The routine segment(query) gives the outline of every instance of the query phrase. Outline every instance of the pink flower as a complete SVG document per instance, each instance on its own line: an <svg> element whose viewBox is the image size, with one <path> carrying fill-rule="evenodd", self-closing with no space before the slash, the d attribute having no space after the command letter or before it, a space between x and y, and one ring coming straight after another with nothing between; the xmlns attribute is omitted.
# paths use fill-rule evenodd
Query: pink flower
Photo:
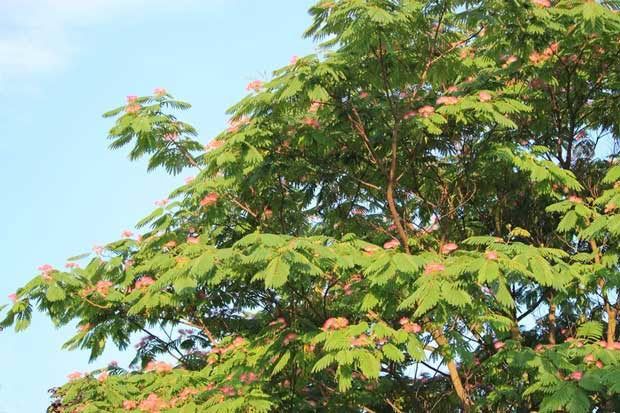
<svg viewBox="0 0 620 413"><path fill-rule="evenodd" d="M445 270L445 266L443 264L439 263L430 263L425 266L424 274L431 274L435 272L440 272L444 270Z"/></svg>
<svg viewBox="0 0 620 413"><path fill-rule="evenodd" d="M318 129L320 126L320 124L318 120L311 118L307 117L302 120L302 122L305 124L313 128Z"/></svg>
<svg viewBox="0 0 620 413"><path fill-rule="evenodd" d="M166 403L161 399L154 393L151 393L147 398L141 402L138 406L141 410L151 413L159 413L161 409L166 407Z"/></svg>
<svg viewBox="0 0 620 413"><path fill-rule="evenodd" d="M295 55L291 57L290 62L291 65L295 65L297 62L299 58L297 55Z"/></svg>
<svg viewBox="0 0 620 413"><path fill-rule="evenodd" d="M402 317L399 321L399 324L403 326L407 324L409 324L410 320L406 317Z"/></svg>
<svg viewBox="0 0 620 413"><path fill-rule="evenodd" d="M407 332L415 333L415 334L419 333L422 329L420 325L416 323L408 323L403 326L404 330Z"/></svg>
<svg viewBox="0 0 620 413"><path fill-rule="evenodd" d="M159 200L155 201L155 205L159 207L162 207L168 204L169 200L168 198L166 198Z"/></svg>
<svg viewBox="0 0 620 413"><path fill-rule="evenodd" d="M187 243L192 244L197 244L199 243L199 239L195 237L191 237L191 236L187 238Z"/></svg>
<svg viewBox="0 0 620 413"><path fill-rule="evenodd" d="M173 142L177 140L178 134L176 133L167 133L169 134L165 134L163 138L165 142Z"/></svg>
<svg viewBox="0 0 620 413"><path fill-rule="evenodd" d="M439 98L438 98L436 102L437 105L445 104L448 105L453 105L458 103L458 98L453 96L443 96Z"/></svg>
<svg viewBox="0 0 620 413"><path fill-rule="evenodd" d="M161 97L167 94L167 92L165 88L158 87L153 90L153 95L159 97Z"/></svg>
<svg viewBox="0 0 620 413"><path fill-rule="evenodd" d="M192 176L188 177L187 176L184 180L185 184L189 184L194 181L195 178Z"/></svg>
<svg viewBox="0 0 620 413"><path fill-rule="evenodd" d="M8 295L8 298L14 303L18 302L17 301L17 295L14 293L12 293Z"/></svg>
<svg viewBox="0 0 620 413"><path fill-rule="evenodd" d="M455 243L448 243L441 246L441 253L445 254L449 254L451 252L459 248L458 247Z"/></svg>
<svg viewBox="0 0 620 413"><path fill-rule="evenodd" d="M352 337L351 342L352 347L357 347L364 346L368 345L370 342L368 338L365 334L361 334L360 336L354 339Z"/></svg>
<svg viewBox="0 0 620 413"><path fill-rule="evenodd" d="M204 146L205 151L207 151L207 152L218 148L223 145L224 142L220 140L213 140L208 144Z"/></svg>
<svg viewBox="0 0 620 413"><path fill-rule="evenodd" d="M415 111L410 111L406 113L405 113L403 117L404 120L406 120L411 117L415 116L418 113Z"/></svg>
<svg viewBox="0 0 620 413"><path fill-rule="evenodd" d="M124 238L129 238L133 236L134 235L131 231L126 229L122 231L121 236Z"/></svg>
<svg viewBox="0 0 620 413"><path fill-rule="evenodd" d="M96 288L97 292L103 296L107 296L108 290L113 284L112 282L105 280L101 280L96 283Z"/></svg>
<svg viewBox="0 0 620 413"><path fill-rule="evenodd" d="M283 341L283 344L286 345L287 345L293 341L294 341L297 339L297 335L294 333L289 333L285 338Z"/></svg>
<svg viewBox="0 0 620 413"><path fill-rule="evenodd" d="M458 87L456 86L451 86L447 88L446 92L449 93L454 93L459 91Z"/></svg>
<svg viewBox="0 0 620 413"><path fill-rule="evenodd" d="M546 8L551 7L550 1L548 0L532 0L533 3L537 6L543 7Z"/></svg>
<svg viewBox="0 0 620 413"><path fill-rule="evenodd" d="M255 80L251 82L246 86L246 91L253 91L257 92L262 88L263 84L263 82L259 80Z"/></svg>
<svg viewBox="0 0 620 413"><path fill-rule="evenodd" d="M108 367L110 367L114 368L118 367L118 362L114 360L113 360L108 363Z"/></svg>
<svg viewBox="0 0 620 413"><path fill-rule="evenodd" d="M497 341L493 343L494 348L497 350L498 350L504 347L505 343L501 341Z"/></svg>
<svg viewBox="0 0 620 413"><path fill-rule="evenodd" d="M65 264L65 268L71 269L75 268L77 268L80 266L76 263L72 262L69 262Z"/></svg>
<svg viewBox="0 0 620 413"><path fill-rule="evenodd" d="M79 372L76 371L71 373L67 376L70 381L79 379L83 377L84 375L83 373Z"/></svg>
<svg viewBox="0 0 620 413"><path fill-rule="evenodd" d="M579 371L576 371L572 373L567 377L570 379L578 381L582 379L583 375L583 372Z"/></svg>
<svg viewBox="0 0 620 413"><path fill-rule="evenodd" d="M269 326L275 326L277 325L281 327L281 328L287 326L287 323L285 319L281 317L279 317L279 318L269 323Z"/></svg>
<svg viewBox="0 0 620 413"><path fill-rule="evenodd" d="M537 52L534 52L530 54L529 59L532 63L536 64L544 60L544 58L541 54ZM545 0L544 0L542 1L547 1Z"/></svg>
<svg viewBox="0 0 620 413"><path fill-rule="evenodd" d="M362 99L364 99L368 97L370 95L367 92L363 91L359 93L359 97Z"/></svg>
<svg viewBox="0 0 620 413"><path fill-rule="evenodd" d="M594 363L596 361L594 356L591 354L587 354L584 358L584 362L588 364L590 363Z"/></svg>
<svg viewBox="0 0 620 413"><path fill-rule="evenodd" d="M313 113L317 112L320 107L321 107L322 103L318 101L314 101L311 105L309 109L307 110L311 113Z"/></svg>
<svg viewBox="0 0 620 413"><path fill-rule="evenodd" d="M387 242L383 244L384 249L390 249L398 247L400 245L400 241L395 239L394 239Z"/></svg>
<svg viewBox="0 0 620 413"><path fill-rule="evenodd" d="M506 65L507 63L508 65L517 61L519 59L515 56L509 56L506 61Z"/></svg>
<svg viewBox="0 0 620 413"><path fill-rule="evenodd" d="M498 256L496 252L494 251L488 251L486 252L485 253L485 258L489 260L494 261L498 259Z"/></svg>
<svg viewBox="0 0 620 413"><path fill-rule="evenodd" d="M47 273L45 272L50 272L54 270L52 266L48 264L46 264L39 266L37 269L42 272Z"/></svg>
<svg viewBox="0 0 620 413"><path fill-rule="evenodd" d="M94 245L92 249L95 254L97 255L101 255L103 253L104 249L104 247L99 245Z"/></svg>
<svg viewBox="0 0 620 413"><path fill-rule="evenodd" d="M242 126L250 122L250 118L246 117L248 116L244 116L242 117L237 119L233 119L229 120L228 125L229 123L229 127L227 130L228 132L233 133L237 132L240 126Z"/></svg>
<svg viewBox="0 0 620 413"><path fill-rule="evenodd" d="M127 105L125 109L126 112L129 113L136 113L141 109L141 105L140 104L132 103L134 104Z"/></svg>
<svg viewBox="0 0 620 413"><path fill-rule="evenodd" d="M130 400L125 400L123 403L123 408L127 410L134 409L138 408L137 407L137 402Z"/></svg>
<svg viewBox="0 0 620 413"><path fill-rule="evenodd" d="M488 92L482 91L479 94L479 100L482 102L486 102L492 99L492 97Z"/></svg>
<svg viewBox="0 0 620 413"><path fill-rule="evenodd" d="M427 105L418 109L418 113L423 117L425 118L429 117L433 112L434 114L434 108L431 106Z"/></svg>
<svg viewBox="0 0 620 413"><path fill-rule="evenodd" d="M151 277L147 276L143 276L136 282L135 287L137 289L144 288L142 287L147 287L154 283L154 281Z"/></svg>
<svg viewBox="0 0 620 413"><path fill-rule="evenodd" d="M130 95L126 97L127 103L131 104L132 103L136 102L137 98L138 97L134 95Z"/></svg>
<svg viewBox="0 0 620 413"><path fill-rule="evenodd" d="M177 245L176 241L172 240L170 241L165 244L164 243L164 247L169 248L173 248L177 246Z"/></svg>
<svg viewBox="0 0 620 413"><path fill-rule="evenodd" d="M346 318L340 317L336 317L338 318L330 318L326 320L322 327L322 331L327 331L331 329L338 329L346 327L348 325L348 321Z"/></svg>
<svg viewBox="0 0 620 413"><path fill-rule="evenodd" d="M108 373L107 371L103 371L97 378L97 380L100 382L104 382L108 377Z"/></svg>
<svg viewBox="0 0 620 413"><path fill-rule="evenodd" d="M581 203L584 201L579 197L575 196L571 196L567 199L571 202L576 203Z"/></svg>
<svg viewBox="0 0 620 413"><path fill-rule="evenodd" d="M217 200L219 196L217 193L209 193L208 195L203 198L200 202L200 206L209 206L217 202Z"/></svg>

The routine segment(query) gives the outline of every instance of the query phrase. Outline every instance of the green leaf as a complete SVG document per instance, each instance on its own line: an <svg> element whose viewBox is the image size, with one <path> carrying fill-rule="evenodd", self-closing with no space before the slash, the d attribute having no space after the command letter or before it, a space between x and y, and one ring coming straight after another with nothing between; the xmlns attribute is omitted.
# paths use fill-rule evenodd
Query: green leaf
<svg viewBox="0 0 620 413"><path fill-rule="evenodd" d="M52 302L57 301L63 300L66 296L66 295L63 289L56 284L52 284L47 290L46 295L47 299Z"/></svg>

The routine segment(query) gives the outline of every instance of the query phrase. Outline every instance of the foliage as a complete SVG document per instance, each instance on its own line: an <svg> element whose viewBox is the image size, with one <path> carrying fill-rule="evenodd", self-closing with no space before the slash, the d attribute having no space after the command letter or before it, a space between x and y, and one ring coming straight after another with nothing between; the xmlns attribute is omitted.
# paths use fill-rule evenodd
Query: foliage
<svg viewBox="0 0 620 413"><path fill-rule="evenodd" d="M94 361L109 342L126 350L134 334L143 331L131 372L112 366L73 379L53 392L57 400L50 411L77 412L266 412L270 411L425 412L619 411L620 384L618 240L620 236L620 169L614 148L608 162L596 154L596 147L618 143L619 129L620 18L617 1L548 0L467 2L398 0L322 0L309 10L315 20L305 35L321 42L322 53L295 59L266 82L251 82L248 96L229 110L232 126L204 148L196 140L196 130L167 111L190 108L160 89L105 114L117 120L109 135L113 149L129 146L131 159L149 155L149 169L163 167L173 175L191 167L198 173L137 225L147 232L109 243L81 268L73 263L66 272L42 266L40 274L18 291L0 326L26 329L35 306L59 326L77 322L79 329L65 347L88 349Z"/></svg>

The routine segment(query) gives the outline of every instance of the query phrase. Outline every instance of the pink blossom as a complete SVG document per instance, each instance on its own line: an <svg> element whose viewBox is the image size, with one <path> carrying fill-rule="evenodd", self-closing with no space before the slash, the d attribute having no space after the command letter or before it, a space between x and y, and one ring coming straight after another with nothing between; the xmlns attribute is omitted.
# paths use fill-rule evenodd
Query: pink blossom
<svg viewBox="0 0 620 413"><path fill-rule="evenodd" d="M587 363L594 363L596 361L595 357L591 354L587 354L584 358L584 362Z"/></svg>
<svg viewBox="0 0 620 413"><path fill-rule="evenodd" d="M132 103L136 102L136 101L138 97L134 95L130 95L126 97L127 103L131 104Z"/></svg>
<svg viewBox="0 0 620 413"><path fill-rule="evenodd" d="M599 360L598 362L597 360L595 364L597 368L603 368L603 363Z"/></svg>
<svg viewBox="0 0 620 413"><path fill-rule="evenodd" d="M446 92L449 93L454 93L459 91L458 87L456 86L451 86L447 88Z"/></svg>
<svg viewBox="0 0 620 413"><path fill-rule="evenodd" d="M262 88L263 84L263 82L259 80L255 80L251 82L246 86L246 91L253 91L257 92Z"/></svg>
<svg viewBox="0 0 620 413"><path fill-rule="evenodd" d="M534 52L530 54L529 59L532 63L536 64L544 60L544 58L541 54L537 52ZM544 1L546 0L542 0Z"/></svg>
<svg viewBox="0 0 620 413"><path fill-rule="evenodd" d="M147 398L141 402L138 406L141 410L146 411L150 413L160 413L161 409L166 407L166 403L161 399L154 393L151 393Z"/></svg>
<svg viewBox="0 0 620 413"><path fill-rule="evenodd" d="M101 280L96 283L96 289L98 293L104 296L108 294L108 290L113 284L112 282L105 280Z"/></svg>
<svg viewBox="0 0 620 413"><path fill-rule="evenodd" d="M50 272L54 270L52 266L48 264L46 264L39 266L37 269L42 272Z"/></svg>
<svg viewBox="0 0 620 413"><path fill-rule="evenodd" d="M319 121L313 118L306 117L301 121L305 124L315 129L317 129L321 126L320 125Z"/></svg>
<svg viewBox="0 0 620 413"><path fill-rule="evenodd" d="M103 371L97 378L97 380L100 382L104 382L108 377L108 373L107 371Z"/></svg>
<svg viewBox="0 0 620 413"><path fill-rule="evenodd" d="M408 323L403 326L403 327L406 332L415 333L415 334L419 333L422 329L420 325L416 323Z"/></svg>
<svg viewBox="0 0 620 413"><path fill-rule="evenodd" d="M486 252L485 253L485 258L489 260L494 261L498 259L498 256L496 252L494 251L488 251Z"/></svg>
<svg viewBox="0 0 620 413"><path fill-rule="evenodd" d="M154 204L159 207L163 207L169 203L169 199L167 198L166 198L159 200L155 201L155 203Z"/></svg>
<svg viewBox="0 0 620 413"><path fill-rule="evenodd" d="M80 266L76 263L72 262L69 262L65 264L65 268L71 269L75 268L77 268Z"/></svg>
<svg viewBox="0 0 620 413"><path fill-rule="evenodd" d="M108 367L110 367L114 368L118 367L118 362L114 360L113 360L108 363Z"/></svg>
<svg viewBox="0 0 620 413"><path fill-rule="evenodd" d="M497 350L498 350L504 347L505 343L501 341L495 341L493 344L494 348Z"/></svg>
<svg viewBox="0 0 620 413"><path fill-rule="evenodd" d="M403 317L399 320L399 324L403 326L409 323L410 321L407 317Z"/></svg>
<svg viewBox="0 0 620 413"><path fill-rule="evenodd" d="M348 325L348 321L346 318L340 317L336 317L338 318L330 318L326 320L322 327L322 331L327 331L331 329L338 329L346 327Z"/></svg>
<svg viewBox="0 0 620 413"><path fill-rule="evenodd" d="M194 181L195 177L191 176L190 177L186 177L184 180L185 184L189 184Z"/></svg>
<svg viewBox="0 0 620 413"><path fill-rule="evenodd" d="M539 6L545 8L551 7L551 4L549 0L532 0L533 3L537 6Z"/></svg>
<svg viewBox="0 0 620 413"><path fill-rule="evenodd" d="M415 116L418 113L415 111L410 111L406 113L405 113L403 117L404 120L406 120L411 117Z"/></svg>
<svg viewBox="0 0 620 413"><path fill-rule="evenodd" d="M8 298L14 303L18 302L17 301L17 295L14 293L12 293L8 295Z"/></svg>
<svg viewBox="0 0 620 413"><path fill-rule="evenodd" d="M583 372L579 371L576 371L572 373L567 377L570 379L578 381L582 379L583 375Z"/></svg>
<svg viewBox="0 0 620 413"><path fill-rule="evenodd" d="M359 337L355 338L351 338L351 345L354 347L359 347L368 345L370 342L368 338L369 337L362 333Z"/></svg>
<svg viewBox="0 0 620 413"><path fill-rule="evenodd" d="M297 339L297 335L294 333L289 333L285 338L283 341L283 344L286 345L287 345L293 341L294 341Z"/></svg>
<svg viewBox="0 0 620 413"><path fill-rule="evenodd" d="M192 244L197 244L199 243L199 239L195 237L191 237L191 236L187 238L187 243Z"/></svg>
<svg viewBox="0 0 620 413"><path fill-rule="evenodd" d="M84 375L83 373L79 372L76 371L71 373L67 376L70 381L82 378Z"/></svg>
<svg viewBox="0 0 620 413"><path fill-rule="evenodd" d="M165 244L164 243L164 247L171 248L173 248L177 246L177 245L176 241L172 240L170 241Z"/></svg>
<svg viewBox="0 0 620 413"><path fill-rule="evenodd" d="M122 231L121 236L124 238L129 238L133 236L135 234L129 230L126 229Z"/></svg>
<svg viewBox="0 0 620 413"><path fill-rule="evenodd" d="M297 62L299 58L297 55L295 55L291 57L290 62L291 65L295 65Z"/></svg>
<svg viewBox="0 0 620 413"><path fill-rule="evenodd" d="M123 404L123 408L127 410L134 409L138 408L137 407L137 402L129 400L124 400Z"/></svg>
<svg viewBox="0 0 620 413"><path fill-rule="evenodd" d="M135 287L137 289L144 288L142 287L147 287L151 285L155 282L152 277L147 276L143 276L136 282Z"/></svg>
<svg viewBox="0 0 620 413"><path fill-rule="evenodd" d="M567 199L571 202L576 203L581 203L583 202L582 198L575 196L571 196Z"/></svg>
<svg viewBox="0 0 620 413"><path fill-rule="evenodd" d="M492 99L492 97L488 92L482 91L479 94L479 100L482 102L486 102Z"/></svg>
<svg viewBox="0 0 620 413"><path fill-rule="evenodd" d="M367 92L363 91L359 93L359 97L362 99L364 99L368 97L370 95Z"/></svg>
<svg viewBox="0 0 620 413"><path fill-rule="evenodd" d="M162 362L150 361L147 365L144 371L147 372L154 371L162 373L164 372L168 372L172 371L173 367L173 366L168 363L164 362Z"/></svg>
<svg viewBox="0 0 620 413"><path fill-rule="evenodd" d="M445 270L445 266L443 264L439 263L430 263L425 266L424 274L430 274L436 272L440 272L444 270Z"/></svg>
<svg viewBox="0 0 620 413"><path fill-rule="evenodd" d="M161 97L167 94L167 92L165 88L158 87L153 90L153 95L159 97Z"/></svg>
<svg viewBox="0 0 620 413"><path fill-rule="evenodd" d="M394 239L387 242L383 244L384 249L390 249L398 247L400 245L400 241L395 239Z"/></svg>
<svg viewBox="0 0 620 413"><path fill-rule="evenodd" d="M509 56L506 61L506 65L507 63L508 65L517 61L519 59L515 56Z"/></svg>
<svg viewBox="0 0 620 413"><path fill-rule="evenodd" d="M240 127L250 122L250 118L246 117L248 116L243 116L243 117L236 119L231 119L228 121L229 127L227 130L228 132L233 133L237 132L239 128Z"/></svg>
<svg viewBox="0 0 620 413"><path fill-rule="evenodd" d="M210 151L218 148L224 144L224 142L216 139L216 140L211 141L210 143L204 146L205 151L209 152ZM230 128L229 131L231 130Z"/></svg>
<svg viewBox="0 0 620 413"><path fill-rule="evenodd" d="M441 253L445 254L449 254L451 252L459 248L458 247L455 243L448 243L441 246Z"/></svg>
<svg viewBox="0 0 620 413"><path fill-rule="evenodd" d="M458 98L453 96L443 96L439 98L438 98L436 102L437 105L445 104L448 105L453 105L458 103Z"/></svg>
<svg viewBox="0 0 620 413"><path fill-rule="evenodd" d="M134 104L127 105L125 109L126 112L129 113L136 113L141 109L141 105L140 104L132 103Z"/></svg>
<svg viewBox="0 0 620 413"><path fill-rule="evenodd" d="M278 325L282 328L287 326L287 323L285 319L281 317L279 317L279 318L269 323L269 326L274 326Z"/></svg>
<svg viewBox="0 0 620 413"><path fill-rule="evenodd" d="M313 113L317 112L318 110L322 105L322 103L318 101L314 101L311 105L309 109L308 108L308 112Z"/></svg>
<svg viewBox="0 0 620 413"><path fill-rule="evenodd" d="M418 113L423 117L425 118L429 117L433 112L434 114L434 108L431 106L427 105L418 109Z"/></svg>
<svg viewBox="0 0 620 413"><path fill-rule="evenodd" d="M201 207L205 206L209 206L217 202L217 200L219 196L217 193L210 193L204 197L200 202Z"/></svg>
<svg viewBox="0 0 620 413"><path fill-rule="evenodd" d="M103 253L104 249L104 247L99 245L94 245L92 249L95 254L97 255L101 255Z"/></svg>

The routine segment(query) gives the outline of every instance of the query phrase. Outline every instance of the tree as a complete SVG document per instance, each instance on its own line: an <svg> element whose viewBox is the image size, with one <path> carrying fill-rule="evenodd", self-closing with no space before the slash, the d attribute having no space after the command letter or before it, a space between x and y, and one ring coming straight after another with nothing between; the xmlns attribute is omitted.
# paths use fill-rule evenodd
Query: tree
<svg viewBox="0 0 620 413"><path fill-rule="evenodd" d="M125 350L133 333L144 331L133 361L139 372L109 366L86 375L76 374L54 393L57 400L49 411L76 412L264 412L271 411L396 412L527 412L531 411L610 412L619 410L620 376L618 238L620 234L620 167L617 163L620 111L619 85L620 23L617 1L550 0L469 2L397 0L322 0L309 10L315 20L305 34L322 42L323 54L295 58L268 81L248 84L249 95L230 110L231 126L202 150L194 129L169 111L190 108L161 89L146 97L128 97L128 103L103 115L117 119L109 134L112 149L129 146L131 159L150 156L149 169L163 167L175 175L189 167L197 172L136 227L149 229L135 239L131 233L99 250L83 269L72 261L65 272L43 265L40 274L16 293L1 325L27 328L34 304L59 326L78 321L78 330L65 347L89 349L94 361L109 341ZM607 160L600 156L604 143L612 147Z"/></svg>

